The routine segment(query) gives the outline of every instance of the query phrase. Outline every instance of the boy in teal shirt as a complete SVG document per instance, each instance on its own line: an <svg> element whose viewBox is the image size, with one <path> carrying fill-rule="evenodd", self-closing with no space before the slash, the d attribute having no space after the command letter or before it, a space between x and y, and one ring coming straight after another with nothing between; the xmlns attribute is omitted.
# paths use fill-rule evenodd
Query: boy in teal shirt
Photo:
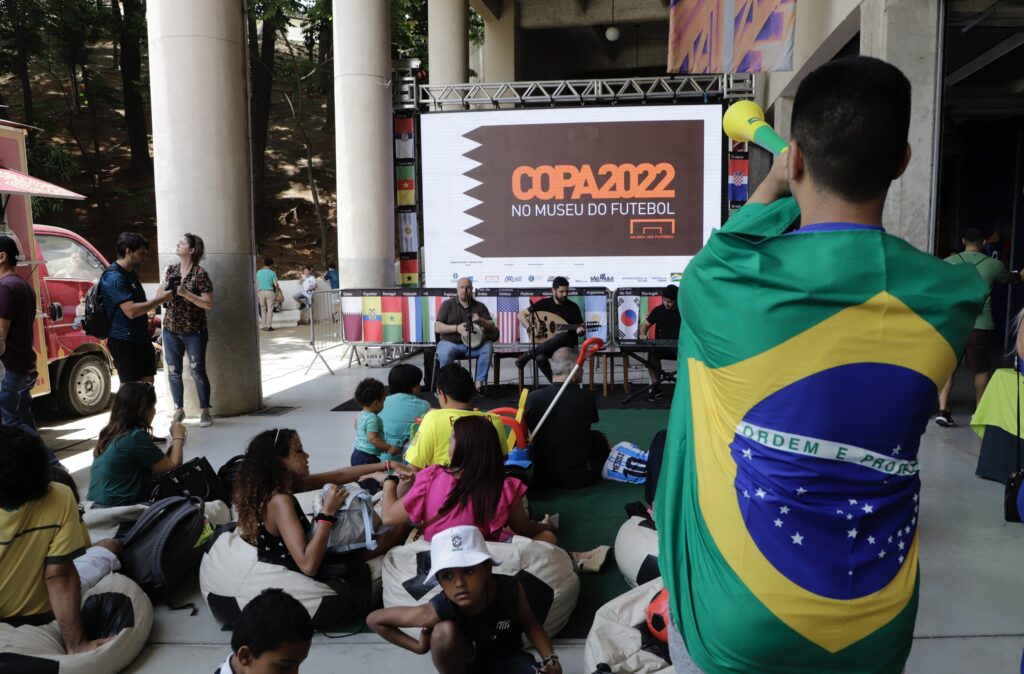
<svg viewBox="0 0 1024 674"><path fill-rule="evenodd" d="M401 460L401 449L389 444L384 438L384 425L378 413L384 408L385 388L383 383L373 378L366 378L358 384L354 396L357 403L363 407L357 421L357 432L351 459L351 465L356 466L390 460ZM362 487L372 493L380 490L380 484L375 480L367 479L359 482Z"/></svg>
<svg viewBox="0 0 1024 674"><path fill-rule="evenodd" d="M412 424L430 410L430 404L417 396L421 389L422 371L415 365L402 363L392 367L389 373L388 384L389 394L379 415L383 423L385 442L403 449L408 442Z"/></svg>

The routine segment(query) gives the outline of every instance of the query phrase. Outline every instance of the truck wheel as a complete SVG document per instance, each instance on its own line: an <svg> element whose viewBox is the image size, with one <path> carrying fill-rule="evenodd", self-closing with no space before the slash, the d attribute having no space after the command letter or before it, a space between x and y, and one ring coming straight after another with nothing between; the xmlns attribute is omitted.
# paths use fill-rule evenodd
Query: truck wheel
<svg viewBox="0 0 1024 674"><path fill-rule="evenodd" d="M100 357L93 355L86 355L75 360L63 373L58 391L58 405L61 411L67 414L85 416L100 413L107 407L111 394L111 385L109 368Z"/></svg>

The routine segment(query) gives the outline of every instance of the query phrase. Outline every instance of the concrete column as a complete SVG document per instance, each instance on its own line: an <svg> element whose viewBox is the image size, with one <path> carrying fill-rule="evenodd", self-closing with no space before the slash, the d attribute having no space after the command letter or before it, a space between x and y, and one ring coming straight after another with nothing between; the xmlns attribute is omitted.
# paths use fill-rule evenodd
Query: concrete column
<svg viewBox="0 0 1024 674"><path fill-rule="evenodd" d="M428 68L430 85L468 83L468 6L466 0L429 0L428 5Z"/></svg>
<svg viewBox="0 0 1024 674"><path fill-rule="evenodd" d="M882 223L889 232L901 237L920 249L927 251L933 250L936 212L936 180L939 160L938 143L942 88L942 41L944 17L944 2L922 2L918 0L864 0L860 7L861 37L861 54L882 59L900 68L913 85L909 140L914 155L903 178L894 182L890 190Z"/></svg>
<svg viewBox="0 0 1024 674"><path fill-rule="evenodd" d="M395 180L392 157L392 102L390 46L390 11L388 1L334 0L334 78L336 133L339 272L341 288L394 286L395 247L394 236L394 202Z"/></svg>
<svg viewBox="0 0 1024 674"><path fill-rule="evenodd" d="M500 8L500 18L496 18L486 7L476 9L484 19L485 38L482 48L482 69L481 82L514 82L516 77L515 67L516 51L515 47L518 4L515 0L493 0Z"/></svg>
<svg viewBox="0 0 1024 674"><path fill-rule="evenodd" d="M244 2L240 0L149 0L147 10L159 258L161 269L178 260L172 250L183 233L190 232L203 237L207 253L201 264L209 272L215 289L213 310L208 313L210 339L206 365L212 386L212 408L217 415L233 415L255 411L262 406L260 356L255 298L254 237L251 190ZM195 411L195 393L185 358L186 406Z"/></svg>

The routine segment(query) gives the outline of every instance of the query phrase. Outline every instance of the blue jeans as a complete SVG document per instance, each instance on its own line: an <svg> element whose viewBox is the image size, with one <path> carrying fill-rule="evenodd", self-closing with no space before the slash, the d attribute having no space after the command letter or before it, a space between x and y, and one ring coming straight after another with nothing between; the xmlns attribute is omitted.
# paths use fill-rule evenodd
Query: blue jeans
<svg viewBox="0 0 1024 674"><path fill-rule="evenodd" d="M455 361L456 357L471 357L477 359L475 380L479 382L486 382L493 353L493 342L486 341L479 347L471 351L468 346L461 343L456 343L445 340L437 342L436 353L440 366L443 367Z"/></svg>
<svg viewBox="0 0 1024 674"><path fill-rule="evenodd" d="M200 409L210 409L210 385L205 366L206 349L208 342L208 332L204 330L197 333L177 333L164 329L163 334L164 355L168 371L168 379L175 408L180 410L183 406L183 386L182 373L183 357L186 351L189 357L189 364L192 376L196 386Z"/></svg>
<svg viewBox="0 0 1024 674"><path fill-rule="evenodd" d="M24 374L7 371L0 382L0 423L19 428L38 436L38 430L31 409L32 396L31 391L37 379L36 373ZM50 448L43 443L50 463L57 464L57 459Z"/></svg>
<svg viewBox="0 0 1024 674"><path fill-rule="evenodd" d="M5 425L15 426L37 434L37 427L31 411L31 391L37 378L36 373L24 374L7 371L0 384L0 421Z"/></svg>

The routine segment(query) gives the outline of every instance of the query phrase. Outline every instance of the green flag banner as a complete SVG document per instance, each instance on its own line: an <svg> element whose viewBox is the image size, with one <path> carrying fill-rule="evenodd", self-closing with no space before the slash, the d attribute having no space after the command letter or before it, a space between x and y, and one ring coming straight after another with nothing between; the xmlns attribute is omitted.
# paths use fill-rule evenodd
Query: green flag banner
<svg viewBox="0 0 1024 674"><path fill-rule="evenodd" d="M873 226L827 222L788 232L800 215L791 197L769 205L748 204L713 236L687 267L680 293L679 373L655 507L662 574L671 595L672 612L693 660L707 672L901 672L911 647L918 593L918 446L940 388L951 373L988 290L976 273L946 264Z"/></svg>

